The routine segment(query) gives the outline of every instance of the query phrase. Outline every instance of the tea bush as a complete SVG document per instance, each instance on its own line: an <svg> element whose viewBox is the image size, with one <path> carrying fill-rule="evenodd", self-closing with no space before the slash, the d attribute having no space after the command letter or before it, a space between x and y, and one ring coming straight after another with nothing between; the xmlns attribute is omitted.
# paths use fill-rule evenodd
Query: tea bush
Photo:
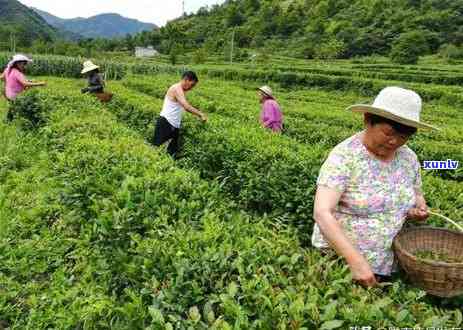
<svg viewBox="0 0 463 330"><path fill-rule="evenodd" d="M11 119L18 118L22 120L24 126L28 128L36 128L42 125L46 122L48 115L49 107L45 100L41 100L39 92L36 90L30 90L25 93L18 96L11 104L9 110L9 115Z"/></svg>
<svg viewBox="0 0 463 330"><path fill-rule="evenodd" d="M82 78L81 72L83 63L86 59L70 57L50 55L45 56L43 55L33 55L33 62L27 66L27 74L34 75L45 75L72 78ZM106 73L106 78L117 80L122 79L126 74L128 69L127 65L110 61L98 61L97 63L100 67L100 71ZM12 54L4 53L0 53L0 68L4 68L11 58Z"/></svg>
<svg viewBox="0 0 463 330"><path fill-rule="evenodd" d="M129 80L109 86L116 93L113 103L104 106L91 96L81 96L78 81L48 78L50 88L37 90L34 107L45 109L47 115L35 131L0 123L0 135L6 143L1 146L0 200L0 325L5 328L112 329L229 329L233 328L286 329L290 328L331 329L355 326L391 327L458 327L462 325L461 299L457 298L438 302L396 277L392 286L366 290L352 283L349 271L342 261L325 256L305 244L310 230L313 190L318 169L334 143L359 127L350 115L330 110L324 111L323 104L336 105L329 93L307 93L304 100L298 92L282 94L283 103L289 104L296 98L300 99L294 108L285 108L292 123L299 122L297 135L279 136L261 130L253 113L255 92L214 81L199 86L190 98L213 112L206 126L186 116L185 158L176 164L161 150L154 149L145 141L152 131L152 123L162 107L161 87L179 78L162 76L147 82ZM462 195L460 182L449 178L445 180L429 173L424 175L424 188L429 204L455 219L461 219ZM317 143L321 131L339 132L325 143ZM456 115L456 110L446 107L441 114L442 119ZM158 90L154 97L132 90L127 87L150 92ZM458 134L450 134L442 141L458 141ZM436 140L440 137L429 133L425 139ZM435 144L444 156L446 147ZM458 116L450 125L459 126ZM301 142L312 138L312 145Z"/></svg>
<svg viewBox="0 0 463 330"><path fill-rule="evenodd" d="M278 98L283 107L285 119L286 135L300 142L312 145L324 145L331 148L362 128L361 117L345 111L339 101L327 101L328 93L317 92L313 93L313 97L309 97L307 91L302 98L300 92L292 92L288 100L288 95ZM249 131L257 127L257 114L259 107L255 92L228 83L225 91L223 84L214 81L203 83L190 97L192 102L208 113L212 113L227 117L228 122L238 121L241 127L246 127ZM461 128L458 124L447 129L444 133L434 133L420 132L409 144L418 154L419 158L423 160L446 160L450 157L455 161L463 162L463 153L457 144L463 143L461 135ZM163 98L164 94L170 83L175 83L176 76L162 76L158 78L137 77L128 79L122 83L132 89L159 99ZM449 120L458 117L458 113L453 109L444 115L441 104L431 104L425 114L437 111L442 114L442 125L449 126ZM461 168L455 171L434 171L433 174L446 178L461 180ZM339 94L337 99L345 99L344 107L353 103L359 103L354 97ZM152 110L160 111L161 103ZM439 118L433 115L429 117L433 121ZM334 111L327 110L328 106L333 107ZM139 102L139 106L143 107L143 102ZM225 139L228 132L224 131ZM440 120L435 125L440 126ZM147 100L148 103L156 102ZM260 138L265 140L265 135ZM324 95L323 99L320 95Z"/></svg>

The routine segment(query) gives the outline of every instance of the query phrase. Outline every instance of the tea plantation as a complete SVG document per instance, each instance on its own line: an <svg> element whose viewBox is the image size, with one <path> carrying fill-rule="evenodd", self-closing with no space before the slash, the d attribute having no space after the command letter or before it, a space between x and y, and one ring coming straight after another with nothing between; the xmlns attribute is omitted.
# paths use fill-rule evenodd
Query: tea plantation
<svg viewBox="0 0 463 330"><path fill-rule="evenodd" d="M302 67L292 72L282 64L269 71L242 67L234 69L197 67L201 82L188 96L191 102L210 116L206 125L185 114L182 158L175 162L161 149L150 146L155 118L159 115L166 88L178 80L179 67L107 64L116 80L108 81L108 89L115 94L111 103L104 105L91 96L79 93L86 81L76 79L74 64L63 59L63 70L51 72L55 60L37 62L33 72L49 83L46 88L27 91L13 105L19 116L11 123L4 122L8 106L3 98L0 102L0 229L0 329L343 329L367 327L374 329L405 328L463 328L462 297L439 300L412 286L401 272L392 282L373 289L365 289L352 283L349 269L341 259L321 254L310 245L315 184L320 167L332 147L362 128L362 118L343 110L352 103L369 102L382 86L397 85L413 88L425 98L423 119L441 128L440 132L420 132L408 143L421 160L458 160L461 166L456 171L423 171L424 192L430 207L463 224L463 89L461 85L463 70L434 71L424 67L397 67L344 64L331 68ZM271 84L284 111L286 130L281 136L261 130L258 120L259 107L255 87L266 82ZM429 223L441 227L448 226L435 217Z"/></svg>

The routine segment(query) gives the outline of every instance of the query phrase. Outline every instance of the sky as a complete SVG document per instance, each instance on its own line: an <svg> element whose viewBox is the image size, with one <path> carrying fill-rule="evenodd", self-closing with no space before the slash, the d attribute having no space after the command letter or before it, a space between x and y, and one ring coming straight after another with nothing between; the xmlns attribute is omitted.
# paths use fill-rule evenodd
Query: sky
<svg viewBox="0 0 463 330"><path fill-rule="evenodd" d="M32 6L50 13L51 14L63 18L88 17L103 13L117 13L123 16L140 20L144 22L154 23L161 27L168 21L180 16L182 13L182 0L81 0L77 1L73 0L18 0L26 6ZM206 5L211 5L224 2L224 0L185 0L185 9L187 13L193 12Z"/></svg>

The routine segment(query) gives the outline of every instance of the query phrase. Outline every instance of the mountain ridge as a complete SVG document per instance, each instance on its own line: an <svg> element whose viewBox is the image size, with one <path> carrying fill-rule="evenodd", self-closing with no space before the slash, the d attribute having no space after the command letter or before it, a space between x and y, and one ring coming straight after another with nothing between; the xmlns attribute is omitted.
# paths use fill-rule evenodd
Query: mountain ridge
<svg viewBox="0 0 463 330"><path fill-rule="evenodd" d="M86 38L112 38L123 37L128 34L133 35L145 31L151 31L154 29L158 28L155 24L142 22L135 19L125 17L117 13L104 13L92 16L87 18L79 17L68 19L64 19L37 8L31 8L49 24L60 30L71 32Z"/></svg>
<svg viewBox="0 0 463 330"><path fill-rule="evenodd" d="M11 34L17 39L26 44L31 44L35 39L53 40L59 36L58 30L49 24L39 15L28 7L16 0L0 0L0 18L2 25L0 28L0 40L8 38Z"/></svg>

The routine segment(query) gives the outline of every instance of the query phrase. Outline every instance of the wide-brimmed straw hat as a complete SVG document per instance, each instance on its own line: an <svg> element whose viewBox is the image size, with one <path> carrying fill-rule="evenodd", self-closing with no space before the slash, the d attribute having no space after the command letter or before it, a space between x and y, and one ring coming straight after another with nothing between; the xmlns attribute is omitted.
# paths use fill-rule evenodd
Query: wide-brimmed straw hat
<svg viewBox="0 0 463 330"><path fill-rule="evenodd" d="M374 105L361 104L353 105L346 109L354 112L374 114L394 121L407 126L418 128L434 129L439 130L438 128L422 122L420 120L420 115L422 108L422 101L420 96L414 91L398 87L387 87L380 91L373 104Z"/></svg>
<svg viewBox="0 0 463 330"><path fill-rule="evenodd" d="M263 86L256 89L258 90L266 95L271 98L274 98L272 89L268 86Z"/></svg>
<svg viewBox="0 0 463 330"><path fill-rule="evenodd" d="M94 70L99 69L99 66L95 65L92 61L88 60L90 61L85 61L83 64L83 71L82 69L81 74L84 74Z"/></svg>
<svg viewBox="0 0 463 330"><path fill-rule="evenodd" d="M7 66L9 67L13 66L16 62L25 62L29 63L33 62L33 60L26 56L22 54L17 54L13 56L13 57L10 61Z"/></svg>

